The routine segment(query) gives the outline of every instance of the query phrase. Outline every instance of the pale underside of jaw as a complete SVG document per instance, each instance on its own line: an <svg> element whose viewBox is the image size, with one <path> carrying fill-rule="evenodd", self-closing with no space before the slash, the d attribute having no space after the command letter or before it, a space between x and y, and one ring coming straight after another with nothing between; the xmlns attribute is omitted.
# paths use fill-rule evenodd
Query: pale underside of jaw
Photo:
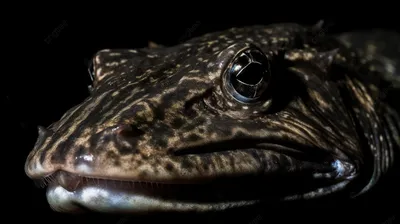
<svg viewBox="0 0 400 224"><path fill-rule="evenodd" d="M133 192L120 191L113 189L106 189L100 186L87 186L71 192L58 185L48 186L47 193L47 199L52 209L61 212L73 213L82 212L82 207L96 212L115 213L136 213L159 212L202 212L224 210L231 208L246 206L256 204L258 200L212 203L181 202L172 200L158 198L145 195L140 195Z"/></svg>

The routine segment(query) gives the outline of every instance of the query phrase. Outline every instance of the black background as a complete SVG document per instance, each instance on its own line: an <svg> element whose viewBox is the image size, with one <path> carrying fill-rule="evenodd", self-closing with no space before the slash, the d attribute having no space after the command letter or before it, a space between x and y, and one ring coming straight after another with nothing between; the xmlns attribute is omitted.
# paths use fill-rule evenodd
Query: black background
<svg viewBox="0 0 400 224"><path fill-rule="evenodd" d="M5 205L10 212L20 211L11 217L13 223L22 221L27 218L30 223L56 223L63 221L69 223L85 219L52 212L46 202L44 190L36 188L30 179L26 177L23 167L27 155L32 148L37 136L37 125L46 126L58 119L68 109L88 96L87 87L90 81L86 68L86 63L96 51L105 48L137 48L146 46L149 40L165 45L172 45L207 32L225 29L230 27L278 22L296 22L308 24L313 24L324 17L310 16L273 16L267 17L262 14L258 16L229 16L227 12L221 12L222 17L202 19L195 19L177 15L164 15L158 18L154 18L128 15L124 18L110 16L92 11L93 16L89 19L58 19L45 17L41 19L25 19L22 25L14 26L11 37L18 40L17 46L22 48L13 59L17 64L10 70L3 70L3 77L4 105L6 115L3 122L6 140L10 145L3 149L7 153L4 160L14 165L10 166L5 163L4 175L11 175L4 179L7 189L3 191L4 197L11 197L11 201ZM357 16L352 15L345 18L324 18L326 22L331 22L335 26L328 27L327 32L336 32L356 29L385 28L400 29L396 24L396 14L386 14L385 18L369 13L365 13ZM396 215L396 211L399 206L398 200L390 196L387 203L380 201L376 204L367 200L360 207L349 209L360 210L356 217L351 219L343 218L342 223L356 222L367 223L389 224L400 217ZM348 206L333 208L329 217L323 217L321 224L341 214L345 208L349 214ZM260 223L269 219L256 216L248 219L244 223ZM118 223L113 219L97 219L97 223ZM315 216L314 211L307 211L310 216ZM2 44L8 45L6 41Z"/></svg>

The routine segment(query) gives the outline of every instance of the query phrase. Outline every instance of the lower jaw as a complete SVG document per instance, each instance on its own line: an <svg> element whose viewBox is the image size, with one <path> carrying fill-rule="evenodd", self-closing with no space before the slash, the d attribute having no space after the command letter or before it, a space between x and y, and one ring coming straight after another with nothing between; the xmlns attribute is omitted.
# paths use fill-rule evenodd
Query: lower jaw
<svg viewBox="0 0 400 224"><path fill-rule="evenodd" d="M47 190L47 199L52 209L59 212L72 213L79 213L87 211L106 213L118 213L141 214L156 212L196 212L223 211L232 208L243 207L258 204L259 200L228 201L226 202L206 202L202 203L179 201L168 199L157 198L146 195L139 195L132 192L127 192L107 189L97 186L87 186L78 190L71 192L58 185L50 185Z"/></svg>
<svg viewBox="0 0 400 224"><path fill-rule="evenodd" d="M335 173L335 168L331 165L319 167L310 164L308 169L306 163L299 162L298 167L302 167L299 172L291 173L287 171L272 173L267 176L256 174L240 178L232 177L227 180L217 179L220 181L212 180L205 184L162 184L133 182L117 181L79 177L61 171L53 175L57 181L52 181L47 189L47 199L52 209L59 212L76 213L91 211L105 213L123 213L135 214L159 212L197 212L224 211L232 208L245 207L266 201L271 202L296 200L304 198L314 198L338 191L346 186L348 181L339 181L335 177L315 178L312 173L318 171L326 174ZM283 170L290 170L286 166Z"/></svg>
<svg viewBox="0 0 400 224"><path fill-rule="evenodd" d="M207 190L201 192L194 190L192 192L193 198L184 197L180 194L170 192L162 194L150 194L140 190L123 190L102 185L86 185L72 191L67 190L57 183L50 184L47 189L47 199L52 209L58 212L72 213L95 212L117 214L137 214L185 212L193 212L197 213L225 211L236 208L243 208L261 203L274 204L280 201L288 201L317 198L319 194L329 194L339 190L347 185L348 181L345 181L325 186L325 188L316 188L310 191L289 191L284 187L295 188L301 188L302 182L284 184L279 187L282 189L273 188L267 189L266 185L259 186L252 184L247 185L247 189L239 190L234 193L230 194L228 198L226 194L218 198L219 195ZM249 192L246 196L239 196L237 195ZM208 194L208 199L202 196ZM228 185L226 191L230 191ZM236 193L237 197L231 197Z"/></svg>

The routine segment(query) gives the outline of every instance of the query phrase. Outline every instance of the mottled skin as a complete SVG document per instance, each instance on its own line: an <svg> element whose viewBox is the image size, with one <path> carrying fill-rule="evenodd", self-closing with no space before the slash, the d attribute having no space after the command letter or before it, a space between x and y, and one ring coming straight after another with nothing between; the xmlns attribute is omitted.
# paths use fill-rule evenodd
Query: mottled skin
<svg viewBox="0 0 400 224"><path fill-rule="evenodd" d="M305 198L315 198L345 190L350 197L369 190L394 163L394 152L399 146L399 121L396 113L374 97L379 93L380 73L369 66L368 61L346 45L327 36L316 38L318 30L296 24L275 24L267 26L235 28L198 37L176 46L138 49L113 49L99 51L93 58L95 80L90 96L83 102L67 111L61 119L47 128L40 128L37 143L27 159L25 170L31 179L52 178L48 192L48 200L54 210L73 212L78 208L70 202L74 201L86 207L103 212L176 211L202 211L223 209L255 203L264 199L289 200ZM270 79L266 90L258 100L248 103L236 100L226 88L227 82L226 75L240 51L258 47L268 58ZM182 191L195 192L200 195L215 190L213 197L200 199ZM169 188L186 189L163 194L159 193L167 184ZM131 197L111 204L116 195ZM93 193L89 199L83 197L85 189ZM144 183L140 191L135 188L139 182ZM138 194L148 195L143 198L133 198Z"/></svg>

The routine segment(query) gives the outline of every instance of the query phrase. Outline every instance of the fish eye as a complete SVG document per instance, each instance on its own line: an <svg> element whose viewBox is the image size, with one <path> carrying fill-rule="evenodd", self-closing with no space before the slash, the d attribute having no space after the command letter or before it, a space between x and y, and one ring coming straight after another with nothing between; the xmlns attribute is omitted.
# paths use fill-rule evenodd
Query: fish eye
<svg viewBox="0 0 400 224"><path fill-rule="evenodd" d="M251 103L258 100L262 95L266 89L268 85L270 78L270 68L268 59L266 55L262 53L262 51L255 47L251 47L238 53L232 61L228 67L226 71L225 80L225 87L228 93L232 95L236 100L242 103Z"/></svg>

